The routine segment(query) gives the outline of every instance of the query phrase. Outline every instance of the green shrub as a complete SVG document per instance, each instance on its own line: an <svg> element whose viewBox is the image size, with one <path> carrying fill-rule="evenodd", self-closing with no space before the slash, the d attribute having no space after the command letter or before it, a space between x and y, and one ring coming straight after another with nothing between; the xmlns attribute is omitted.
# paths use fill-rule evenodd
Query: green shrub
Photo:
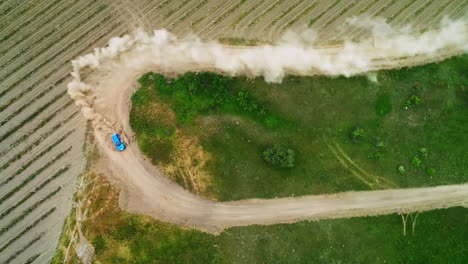
<svg viewBox="0 0 468 264"><path fill-rule="evenodd" d="M420 167L422 163L422 161L416 156L411 160L411 164L416 167Z"/></svg>
<svg viewBox="0 0 468 264"><path fill-rule="evenodd" d="M379 151L384 149L385 147L385 142L379 137L373 137L373 142L375 146Z"/></svg>
<svg viewBox="0 0 468 264"><path fill-rule="evenodd" d="M99 236L98 234L94 240L93 240L92 244L97 254L98 254L107 249L107 244L103 236L99 234Z"/></svg>
<svg viewBox="0 0 468 264"><path fill-rule="evenodd" d="M414 95L412 95L405 103L405 108L410 108L420 103L420 98L418 96Z"/></svg>
<svg viewBox="0 0 468 264"><path fill-rule="evenodd" d="M243 90L242 90L238 92L236 100L237 101L240 108L245 111L251 112L255 111L259 108L257 103L252 99L247 91Z"/></svg>
<svg viewBox="0 0 468 264"><path fill-rule="evenodd" d="M154 84L155 76L158 75L152 72L149 72L141 76L138 80L138 81L141 85L146 87Z"/></svg>
<svg viewBox="0 0 468 264"><path fill-rule="evenodd" d="M397 171L399 174L404 174L406 171L405 167L403 165L399 165L401 166L398 166Z"/></svg>
<svg viewBox="0 0 468 264"><path fill-rule="evenodd" d="M424 158L422 159L426 159L428 155L428 149L424 147L420 149L419 149L418 153L419 157Z"/></svg>
<svg viewBox="0 0 468 264"><path fill-rule="evenodd" d="M352 129L350 133L350 138L353 142L357 142L358 141L362 138L364 134L364 130L362 128L356 127Z"/></svg>
<svg viewBox="0 0 468 264"><path fill-rule="evenodd" d="M294 151L283 146L277 144L267 149L262 153L263 155L264 160L268 163L274 166L285 168L291 168L294 166L295 158L295 153Z"/></svg>
<svg viewBox="0 0 468 264"><path fill-rule="evenodd" d="M371 152L368 156L369 158L377 160L381 158L382 156L382 152L378 150Z"/></svg>
<svg viewBox="0 0 468 264"><path fill-rule="evenodd" d="M430 167L426 169L426 174L429 176L434 176L436 172L437 171L433 168Z"/></svg>

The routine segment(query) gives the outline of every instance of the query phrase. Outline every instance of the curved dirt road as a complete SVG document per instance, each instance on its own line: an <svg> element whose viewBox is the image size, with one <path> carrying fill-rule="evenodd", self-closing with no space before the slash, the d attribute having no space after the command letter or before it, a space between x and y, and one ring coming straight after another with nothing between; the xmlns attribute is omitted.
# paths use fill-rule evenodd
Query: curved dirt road
<svg viewBox="0 0 468 264"><path fill-rule="evenodd" d="M121 189L120 206L127 211L150 215L156 218L172 222L185 227L195 227L215 234L228 227L261 224L287 223L304 220L384 214L398 212L420 211L455 206L468 206L468 184L422 188L342 193L327 195L313 195L294 198L285 198L266 200L252 199L233 202L213 202L197 196L183 189L177 184L170 181L144 158L134 141L129 124L130 97L137 84L135 80L143 73L151 70L169 73L210 69L224 72L225 68L209 60L201 59L184 45L180 49L170 50L166 49L140 54L144 47L134 43L125 43L117 48L99 51L94 55L75 63L74 81L69 86L71 95L83 109L83 114L94 122L97 142L102 148L104 155L102 162L110 172L112 181ZM414 63L419 58L434 60L434 56L415 56L413 61L402 55L401 60L382 60L381 54L373 52L368 60L379 64L367 64L361 69L363 60L351 61L354 65L353 72L357 69L365 71L371 68L379 68L381 62L386 61L385 65L402 66L401 61L408 60ZM110 140L110 133L120 131L128 145L127 150L121 153L115 151ZM80 69L90 65L96 70L87 80L95 86L80 81ZM256 72L248 70L249 65L244 65L244 71L235 70L234 74L266 75L265 71ZM285 67L283 73L297 72L305 74L321 73L320 70L308 68L307 73ZM439 56L449 56L465 51L462 49L447 49ZM192 60L184 60L186 54L177 57L175 52L189 52ZM236 51L247 49L230 48L229 52L235 55ZM171 63L167 63L161 59L171 59ZM148 54L152 54L151 60L147 60ZM279 76L271 75L273 80ZM103 60L97 55L103 55Z"/></svg>

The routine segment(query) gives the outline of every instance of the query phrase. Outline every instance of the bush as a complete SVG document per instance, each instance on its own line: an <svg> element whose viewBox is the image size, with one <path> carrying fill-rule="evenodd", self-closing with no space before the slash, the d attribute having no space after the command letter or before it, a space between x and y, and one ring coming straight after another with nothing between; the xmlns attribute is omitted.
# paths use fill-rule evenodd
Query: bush
<svg viewBox="0 0 468 264"><path fill-rule="evenodd" d="M292 168L294 165L295 157L295 153L294 151L283 146L278 145L274 145L274 146L267 149L263 152L263 157L266 162L274 166L285 168Z"/></svg>
<svg viewBox="0 0 468 264"><path fill-rule="evenodd" d="M420 103L420 98L418 96L414 95L412 95L405 103L405 108L410 108Z"/></svg>
<svg viewBox="0 0 468 264"><path fill-rule="evenodd" d="M107 244L103 236L99 234L100 235L97 235L92 244L97 254L98 254L107 249Z"/></svg>
<svg viewBox="0 0 468 264"><path fill-rule="evenodd" d="M138 81L142 86L148 86L154 83L155 77L156 74L152 72L148 72L139 78Z"/></svg>
<svg viewBox="0 0 468 264"><path fill-rule="evenodd" d="M437 171L433 168L430 167L426 169L426 174L429 176L434 176L436 172Z"/></svg>
<svg viewBox="0 0 468 264"><path fill-rule="evenodd" d="M416 156L411 160L411 164L416 167L420 167L422 163L422 161Z"/></svg>
<svg viewBox="0 0 468 264"><path fill-rule="evenodd" d="M402 165L400 165L397 169L398 173L400 174L404 174L406 171L405 167Z"/></svg>
<svg viewBox="0 0 468 264"><path fill-rule="evenodd" d="M252 99L247 91L243 90L241 91L239 91L237 97L236 101L237 101L240 108L244 111L252 112L257 110L259 107L257 103Z"/></svg>
<svg viewBox="0 0 468 264"><path fill-rule="evenodd" d="M371 152L368 156L370 159L378 160L378 159L382 158L382 152L378 150L376 151Z"/></svg>
<svg viewBox="0 0 468 264"><path fill-rule="evenodd" d="M356 127L352 129L350 133L350 139L354 142L356 142L362 138L364 134L364 130L362 128Z"/></svg>
<svg viewBox="0 0 468 264"><path fill-rule="evenodd" d="M428 155L428 151L427 148L423 147L424 148L419 149L418 153L420 158L426 159Z"/></svg>

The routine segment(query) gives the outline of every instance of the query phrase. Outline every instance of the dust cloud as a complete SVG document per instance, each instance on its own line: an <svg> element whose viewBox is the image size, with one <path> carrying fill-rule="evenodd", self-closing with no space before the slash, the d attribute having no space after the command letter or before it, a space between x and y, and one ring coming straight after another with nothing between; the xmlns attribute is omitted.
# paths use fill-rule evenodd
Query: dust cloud
<svg viewBox="0 0 468 264"><path fill-rule="evenodd" d="M93 91L97 86L84 81L81 75L84 69L88 68L94 71L110 71L115 67L125 67L131 72L157 68L170 70L177 73L189 71L212 70L231 75L263 76L267 82L280 82L286 74L305 75L353 76L375 70L375 64L371 64L375 58L386 59L408 57L416 55L435 56L442 50L455 50L461 53L468 51L467 20L445 20L441 22L440 29L416 34L408 27L396 29L380 20L361 18L348 21L353 26L367 30L371 36L366 40L355 42L349 41L338 47L320 47L315 45L317 34L310 30L299 32L287 32L277 45L266 45L247 47L228 46L212 41L203 41L194 36L179 38L164 29L149 33L139 30L132 34L110 39L107 47L95 49L93 53L82 56L72 61L73 69L73 79L68 85L68 92L78 105L87 119L94 120L96 129L112 131L111 126L93 107L94 95Z"/></svg>

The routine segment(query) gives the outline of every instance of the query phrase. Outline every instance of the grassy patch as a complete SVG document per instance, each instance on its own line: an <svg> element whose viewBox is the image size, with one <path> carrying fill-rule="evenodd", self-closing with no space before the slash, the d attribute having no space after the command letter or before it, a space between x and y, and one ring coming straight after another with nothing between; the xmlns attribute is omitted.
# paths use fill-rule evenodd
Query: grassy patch
<svg viewBox="0 0 468 264"><path fill-rule="evenodd" d="M200 146L212 157L203 168L212 178L213 185L209 193L221 200L232 200L257 197L262 198L336 192L340 191L414 187L466 182L468 173L467 154L468 144L465 138L468 133L468 97L467 56L461 56L440 63L405 69L379 72L377 84L363 77L337 78L288 76L281 84L267 84L260 78L250 79L242 77L231 78L209 73L189 73L169 81L159 74L149 73L140 78L141 87L134 96L131 117L131 124L141 148L155 163L164 162L172 163L178 146L169 147L175 135L165 131L198 137ZM295 151L294 167L286 169L269 165L261 154L271 145L282 145ZM171 122L150 113L149 108L154 103L166 107L168 111L159 111L174 116ZM417 95L418 102L408 107L407 100ZM425 157L420 157L419 151L422 147L427 150ZM356 130L359 136L349 136Z"/></svg>
<svg viewBox="0 0 468 264"><path fill-rule="evenodd" d="M398 215L331 220L315 222L301 222L296 224L267 226L255 226L230 229L220 235L221 245L220 253L222 260L229 260L221 263L447 263L462 263L468 254L463 245L467 233L459 228L468 223L466 216L467 209L455 208L447 210L441 210L418 214L416 219L414 233L412 227L416 214L408 216L406 236L403 235L402 217Z"/></svg>
<svg viewBox="0 0 468 264"><path fill-rule="evenodd" d="M389 95L385 94L378 97L376 103L376 107L375 105L377 115L382 116L383 116L391 112L392 108L392 106Z"/></svg>

